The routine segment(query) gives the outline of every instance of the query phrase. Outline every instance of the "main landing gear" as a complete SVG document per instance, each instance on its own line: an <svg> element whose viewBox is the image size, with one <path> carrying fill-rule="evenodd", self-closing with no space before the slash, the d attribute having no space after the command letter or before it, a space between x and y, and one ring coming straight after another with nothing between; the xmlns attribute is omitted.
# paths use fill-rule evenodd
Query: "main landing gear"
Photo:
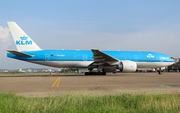
<svg viewBox="0 0 180 113"><path fill-rule="evenodd" d="M158 74L160 75L164 73L163 72L162 70L158 70Z"/></svg>
<svg viewBox="0 0 180 113"><path fill-rule="evenodd" d="M165 70L163 70L160 68L159 67L158 73L159 75L163 74L163 71Z"/></svg>
<svg viewBox="0 0 180 113"><path fill-rule="evenodd" d="M106 75L106 72L85 72L85 75Z"/></svg>
<svg viewBox="0 0 180 113"><path fill-rule="evenodd" d="M93 72L93 69L95 68L88 68L89 72L85 72L85 75L106 75L106 73L102 67L98 67L97 71Z"/></svg>

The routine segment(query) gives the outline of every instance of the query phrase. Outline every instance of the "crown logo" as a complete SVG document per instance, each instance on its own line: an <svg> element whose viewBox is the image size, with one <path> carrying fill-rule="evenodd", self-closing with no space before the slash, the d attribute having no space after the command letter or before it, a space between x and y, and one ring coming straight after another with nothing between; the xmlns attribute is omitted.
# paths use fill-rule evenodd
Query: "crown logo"
<svg viewBox="0 0 180 113"><path fill-rule="evenodd" d="M148 54L147 57L150 58L154 58L154 55L150 54Z"/></svg>
<svg viewBox="0 0 180 113"><path fill-rule="evenodd" d="M23 37L20 37L22 41L23 40L27 40L28 38L27 36L26 38L24 34Z"/></svg>

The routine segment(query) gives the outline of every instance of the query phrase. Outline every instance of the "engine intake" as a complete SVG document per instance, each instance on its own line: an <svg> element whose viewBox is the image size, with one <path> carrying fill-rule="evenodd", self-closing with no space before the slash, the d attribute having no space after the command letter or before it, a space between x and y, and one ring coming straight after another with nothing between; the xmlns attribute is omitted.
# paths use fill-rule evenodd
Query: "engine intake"
<svg viewBox="0 0 180 113"><path fill-rule="evenodd" d="M137 63L133 61L122 61L121 63L120 61L119 67L118 67L121 72L135 72L137 69Z"/></svg>

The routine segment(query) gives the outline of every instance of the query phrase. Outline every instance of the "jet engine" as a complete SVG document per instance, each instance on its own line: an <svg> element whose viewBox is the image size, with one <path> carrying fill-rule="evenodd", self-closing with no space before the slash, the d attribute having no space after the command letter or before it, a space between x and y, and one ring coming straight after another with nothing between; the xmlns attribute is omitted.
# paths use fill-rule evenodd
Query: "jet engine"
<svg viewBox="0 0 180 113"><path fill-rule="evenodd" d="M137 63L133 61L121 61L118 67L121 72L135 72L137 69Z"/></svg>

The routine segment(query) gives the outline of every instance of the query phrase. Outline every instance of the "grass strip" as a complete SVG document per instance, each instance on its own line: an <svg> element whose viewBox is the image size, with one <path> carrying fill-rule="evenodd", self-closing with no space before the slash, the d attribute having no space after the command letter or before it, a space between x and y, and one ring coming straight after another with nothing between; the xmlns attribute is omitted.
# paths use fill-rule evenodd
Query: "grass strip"
<svg viewBox="0 0 180 113"><path fill-rule="evenodd" d="M144 94L139 94L135 95L131 94L107 95L100 95L96 96L88 95L81 95L73 94L65 95L54 97L48 96L50 97L40 98L37 97L33 98L27 98L22 96L18 96L17 97L15 93L5 93L1 92L0 95L0 113L50 113L56 112L65 113L69 112L78 113L85 113L83 112L92 113L102 113L107 112L120 113L118 112L127 113L159 113L180 113L180 94L148 94L150 95Z"/></svg>

